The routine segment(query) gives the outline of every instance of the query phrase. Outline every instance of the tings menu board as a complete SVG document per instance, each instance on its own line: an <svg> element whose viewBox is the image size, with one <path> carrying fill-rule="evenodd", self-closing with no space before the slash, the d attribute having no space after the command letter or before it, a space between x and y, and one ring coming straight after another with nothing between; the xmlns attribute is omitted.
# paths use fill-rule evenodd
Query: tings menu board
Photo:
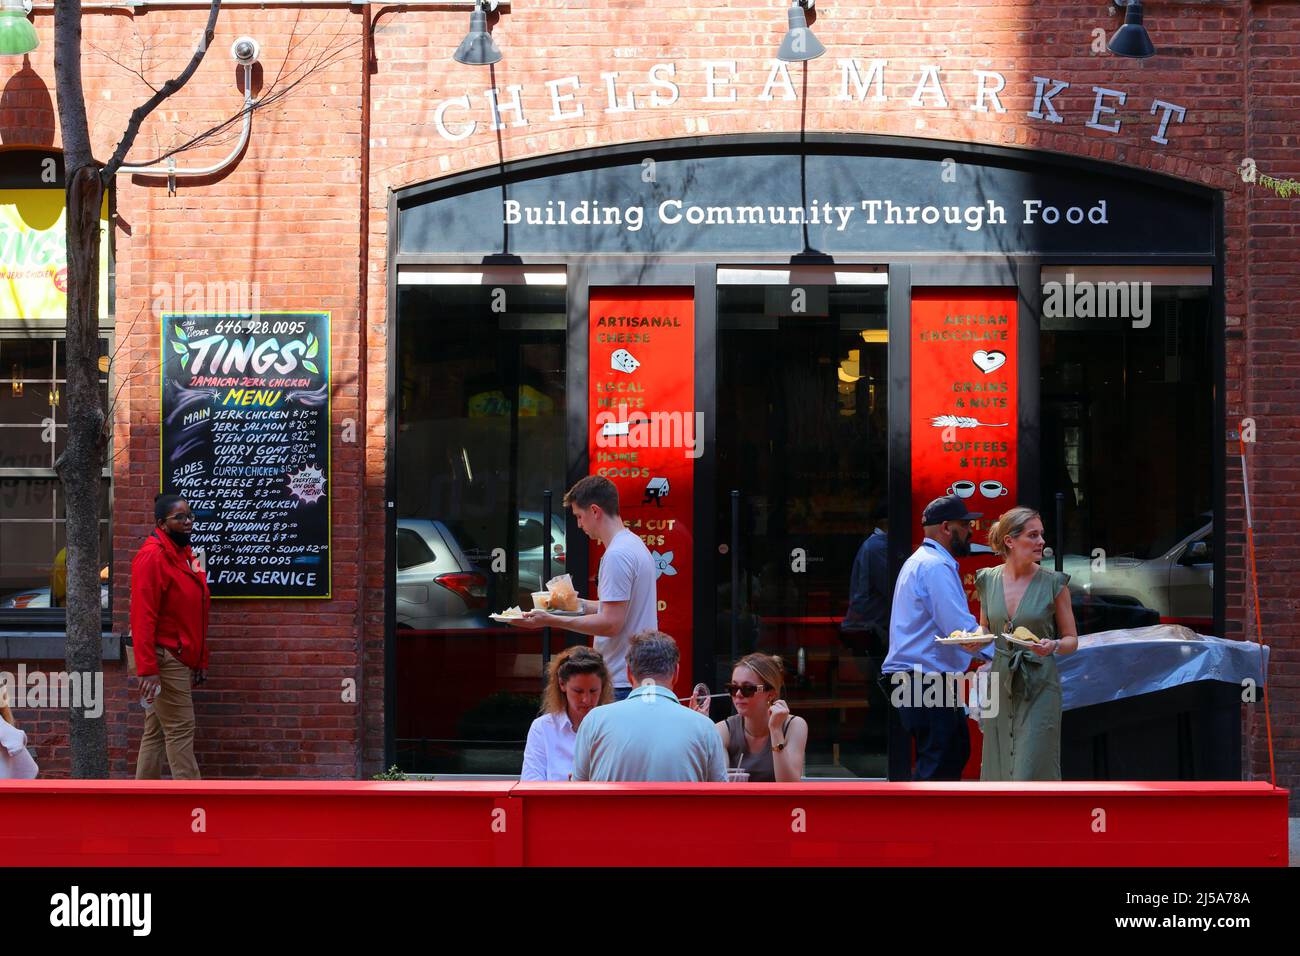
<svg viewBox="0 0 1300 956"><path fill-rule="evenodd" d="M975 570L1001 562L987 547L987 530L1002 513L1017 505L1018 371L1017 290L1012 288L919 288L913 290L911 324L911 399L912 531L915 547L921 542L921 515L928 501L951 494L962 498L968 512L981 514L972 537L972 555L959 560L962 579L973 613L979 614L974 585Z"/></svg>
<svg viewBox="0 0 1300 956"><path fill-rule="evenodd" d="M161 409L161 490L185 496L195 516L192 543L206 570L213 598L328 598L331 592L329 461L330 384L329 313L171 314L162 316Z"/></svg>

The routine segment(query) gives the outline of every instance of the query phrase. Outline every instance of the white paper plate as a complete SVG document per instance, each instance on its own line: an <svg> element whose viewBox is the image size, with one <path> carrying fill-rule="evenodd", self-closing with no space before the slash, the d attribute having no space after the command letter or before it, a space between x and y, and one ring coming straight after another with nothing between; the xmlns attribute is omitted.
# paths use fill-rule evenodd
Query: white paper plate
<svg viewBox="0 0 1300 956"><path fill-rule="evenodd" d="M959 645L967 643L974 643L985 644L993 642L996 638L992 635L971 635L973 636L955 639L950 637L936 637L934 642L946 645Z"/></svg>
<svg viewBox="0 0 1300 956"><path fill-rule="evenodd" d="M496 613L489 614L490 619L502 623L509 623L523 620L522 616L506 616Z"/></svg>
<svg viewBox="0 0 1300 956"><path fill-rule="evenodd" d="M1015 637L1009 634L1004 634L1003 637L1010 643L1025 647L1033 647L1040 646L1043 642L1042 641L1034 642L1026 641Z"/></svg>

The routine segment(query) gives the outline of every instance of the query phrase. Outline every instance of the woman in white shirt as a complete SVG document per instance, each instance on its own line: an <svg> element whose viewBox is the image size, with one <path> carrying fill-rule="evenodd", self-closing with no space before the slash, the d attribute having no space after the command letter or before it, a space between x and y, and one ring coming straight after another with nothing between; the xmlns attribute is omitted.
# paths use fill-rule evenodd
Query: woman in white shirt
<svg viewBox="0 0 1300 956"><path fill-rule="evenodd" d="M38 767L26 749L26 734L16 726L9 704L6 687L0 684L0 779L34 779L38 773Z"/></svg>
<svg viewBox="0 0 1300 956"><path fill-rule="evenodd" d="M567 781L573 769L574 747L578 729L583 719L594 707L612 702L614 689L602 654L589 647L577 646L565 650L551 660L540 716L533 721L528 734L520 780L525 781Z"/></svg>

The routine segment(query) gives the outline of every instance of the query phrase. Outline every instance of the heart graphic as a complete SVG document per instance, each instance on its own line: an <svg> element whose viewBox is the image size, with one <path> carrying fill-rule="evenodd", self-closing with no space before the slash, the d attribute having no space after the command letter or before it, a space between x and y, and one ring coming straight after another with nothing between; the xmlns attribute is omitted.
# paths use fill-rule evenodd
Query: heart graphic
<svg viewBox="0 0 1300 956"><path fill-rule="evenodd" d="M1003 366L1008 359L1004 352L995 350L991 351L979 350L974 353L972 357L974 364L983 372L987 374L992 372Z"/></svg>

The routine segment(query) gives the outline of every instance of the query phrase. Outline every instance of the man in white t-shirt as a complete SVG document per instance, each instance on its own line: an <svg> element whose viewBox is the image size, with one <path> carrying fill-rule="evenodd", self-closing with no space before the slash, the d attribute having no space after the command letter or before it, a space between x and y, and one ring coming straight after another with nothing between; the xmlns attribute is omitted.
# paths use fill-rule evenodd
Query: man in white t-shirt
<svg viewBox="0 0 1300 956"><path fill-rule="evenodd" d="M654 561L641 538L626 528L620 516L617 487L608 479L600 476L588 476L577 482L565 495L563 504L572 510L582 531L606 549L599 563L598 601L582 600L584 617L562 617L536 610L528 611L519 623L530 628L553 627L593 636L595 649L603 655L614 685L616 701L625 699L631 691L627 670L627 652L632 634L658 629Z"/></svg>

